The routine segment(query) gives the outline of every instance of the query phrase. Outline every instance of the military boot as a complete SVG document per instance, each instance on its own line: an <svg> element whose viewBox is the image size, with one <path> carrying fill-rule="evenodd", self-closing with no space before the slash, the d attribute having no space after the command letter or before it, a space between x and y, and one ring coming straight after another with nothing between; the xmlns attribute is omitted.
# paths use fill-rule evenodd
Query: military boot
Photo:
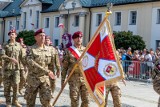
<svg viewBox="0 0 160 107"><path fill-rule="evenodd" d="M12 101L12 105L16 106L17 107L22 107L22 106L18 101L13 99Z"/></svg>

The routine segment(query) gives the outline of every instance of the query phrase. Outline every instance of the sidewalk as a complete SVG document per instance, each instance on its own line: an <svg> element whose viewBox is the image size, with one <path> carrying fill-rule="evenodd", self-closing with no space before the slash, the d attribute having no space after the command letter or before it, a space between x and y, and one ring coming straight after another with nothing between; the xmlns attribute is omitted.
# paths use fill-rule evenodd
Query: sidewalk
<svg viewBox="0 0 160 107"><path fill-rule="evenodd" d="M153 89L152 83L147 83L135 81L127 81L127 86L123 86L125 85L121 82L120 81L120 85L122 93L122 103L130 105L134 107L157 107L158 101L159 96ZM110 99L111 101L111 96Z"/></svg>
<svg viewBox="0 0 160 107"><path fill-rule="evenodd" d="M152 85L151 83L147 84L149 83L131 81L127 81L127 86L123 86L125 85L121 82L119 83L122 93L122 107L157 107L157 103L159 95L153 90ZM57 102L55 107L70 107L69 86L67 85L64 90ZM0 88L0 100L1 100L4 102L0 104L0 107L5 107L3 92L3 90L4 89ZM60 79L57 79L56 83L57 85L55 92L55 98L56 96L60 90ZM23 106L24 107L26 107L26 102L23 97L24 96L19 96L19 100ZM90 107L98 107L97 105L92 98L89 99L91 99L90 103ZM109 96L108 107L113 107L112 100L112 98L110 94ZM40 104L39 98L37 95L36 103L36 107L41 107Z"/></svg>

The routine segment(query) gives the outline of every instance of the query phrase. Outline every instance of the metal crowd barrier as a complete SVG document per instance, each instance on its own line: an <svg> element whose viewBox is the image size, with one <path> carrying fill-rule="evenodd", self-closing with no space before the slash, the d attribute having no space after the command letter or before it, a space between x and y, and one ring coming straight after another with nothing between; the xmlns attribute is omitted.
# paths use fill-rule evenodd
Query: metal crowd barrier
<svg viewBox="0 0 160 107"><path fill-rule="evenodd" d="M147 80L151 78L151 72L153 68L153 64L154 65L152 62L148 62L134 61L122 61L122 66L125 73L126 79L136 79L143 80Z"/></svg>

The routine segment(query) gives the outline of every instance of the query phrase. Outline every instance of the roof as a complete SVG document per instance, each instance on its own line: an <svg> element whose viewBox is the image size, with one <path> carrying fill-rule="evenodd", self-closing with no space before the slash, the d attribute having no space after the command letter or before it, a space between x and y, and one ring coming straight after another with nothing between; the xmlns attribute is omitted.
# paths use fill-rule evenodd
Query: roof
<svg viewBox="0 0 160 107"><path fill-rule="evenodd" d="M0 10L2 10L11 2L6 2L0 1Z"/></svg>
<svg viewBox="0 0 160 107"><path fill-rule="evenodd" d="M106 6L107 3L113 3L113 5L123 5L127 4L140 3L149 2L160 1L158 0L79 0L83 8L84 7L88 8L97 7ZM20 5L25 1L23 0L14 0L14 2L12 2L8 5L1 11L0 12L0 17L7 17L16 16L20 15ZM58 11L60 6L65 0L38 0L43 4L42 7L42 13L49 12L53 12ZM14 14L13 12L14 9Z"/></svg>
<svg viewBox="0 0 160 107"><path fill-rule="evenodd" d="M119 5L130 4L137 3L141 3L155 1L157 0L79 0L81 1L83 5L81 6L86 7L93 7L106 6L108 2L109 3L113 3L113 5Z"/></svg>
<svg viewBox="0 0 160 107"><path fill-rule="evenodd" d="M54 4L53 3L54 0L38 0L42 3L50 4Z"/></svg>
<svg viewBox="0 0 160 107"><path fill-rule="evenodd" d="M53 4L51 6L47 6L49 7L44 10L42 10L42 13L47 12L51 12L58 11L58 10L60 6L64 1L65 0L52 0Z"/></svg>
<svg viewBox="0 0 160 107"><path fill-rule="evenodd" d="M14 0L16 1L12 2L3 9L4 10L0 12L0 17L5 17L18 16L20 15L20 9L21 11L20 6L20 4L24 1L22 0Z"/></svg>

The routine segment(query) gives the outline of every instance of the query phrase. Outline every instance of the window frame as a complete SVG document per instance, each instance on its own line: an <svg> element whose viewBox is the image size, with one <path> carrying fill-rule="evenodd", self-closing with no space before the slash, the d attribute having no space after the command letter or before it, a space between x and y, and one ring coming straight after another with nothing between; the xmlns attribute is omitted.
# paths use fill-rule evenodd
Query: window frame
<svg viewBox="0 0 160 107"><path fill-rule="evenodd" d="M49 28L50 24L49 23L50 19L51 18L47 17L45 19L45 28Z"/></svg>
<svg viewBox="0 0 160 107"><path fill-rule="evenodd" d="M74 18L74 26L77 27L79 26L79 15L75 15Z"/></svg>
<svg viewBox="0 0 160 107"><path fill-rule="evenodd" d="M120 26L121 25L122 13L122 12L116 12L115 13L115 24L116 26ZM120 13L120 17L119 19L118 15Z"/></svg>
<svg viewBox="0 0 160 107"><path fill-rule="evenodd" d="M137 11L133 11L135 10L131 11L130 12L130 23L128 24L132 25L136 25L137 24ZM135 15L132 13L136 13Z"/></svg>
<svg viewBox="0 0 160 107"><path fill-rule="evenodd" d="M96 26L99 26L102 21L102 13L97 13L96 16Z"/></svg>

